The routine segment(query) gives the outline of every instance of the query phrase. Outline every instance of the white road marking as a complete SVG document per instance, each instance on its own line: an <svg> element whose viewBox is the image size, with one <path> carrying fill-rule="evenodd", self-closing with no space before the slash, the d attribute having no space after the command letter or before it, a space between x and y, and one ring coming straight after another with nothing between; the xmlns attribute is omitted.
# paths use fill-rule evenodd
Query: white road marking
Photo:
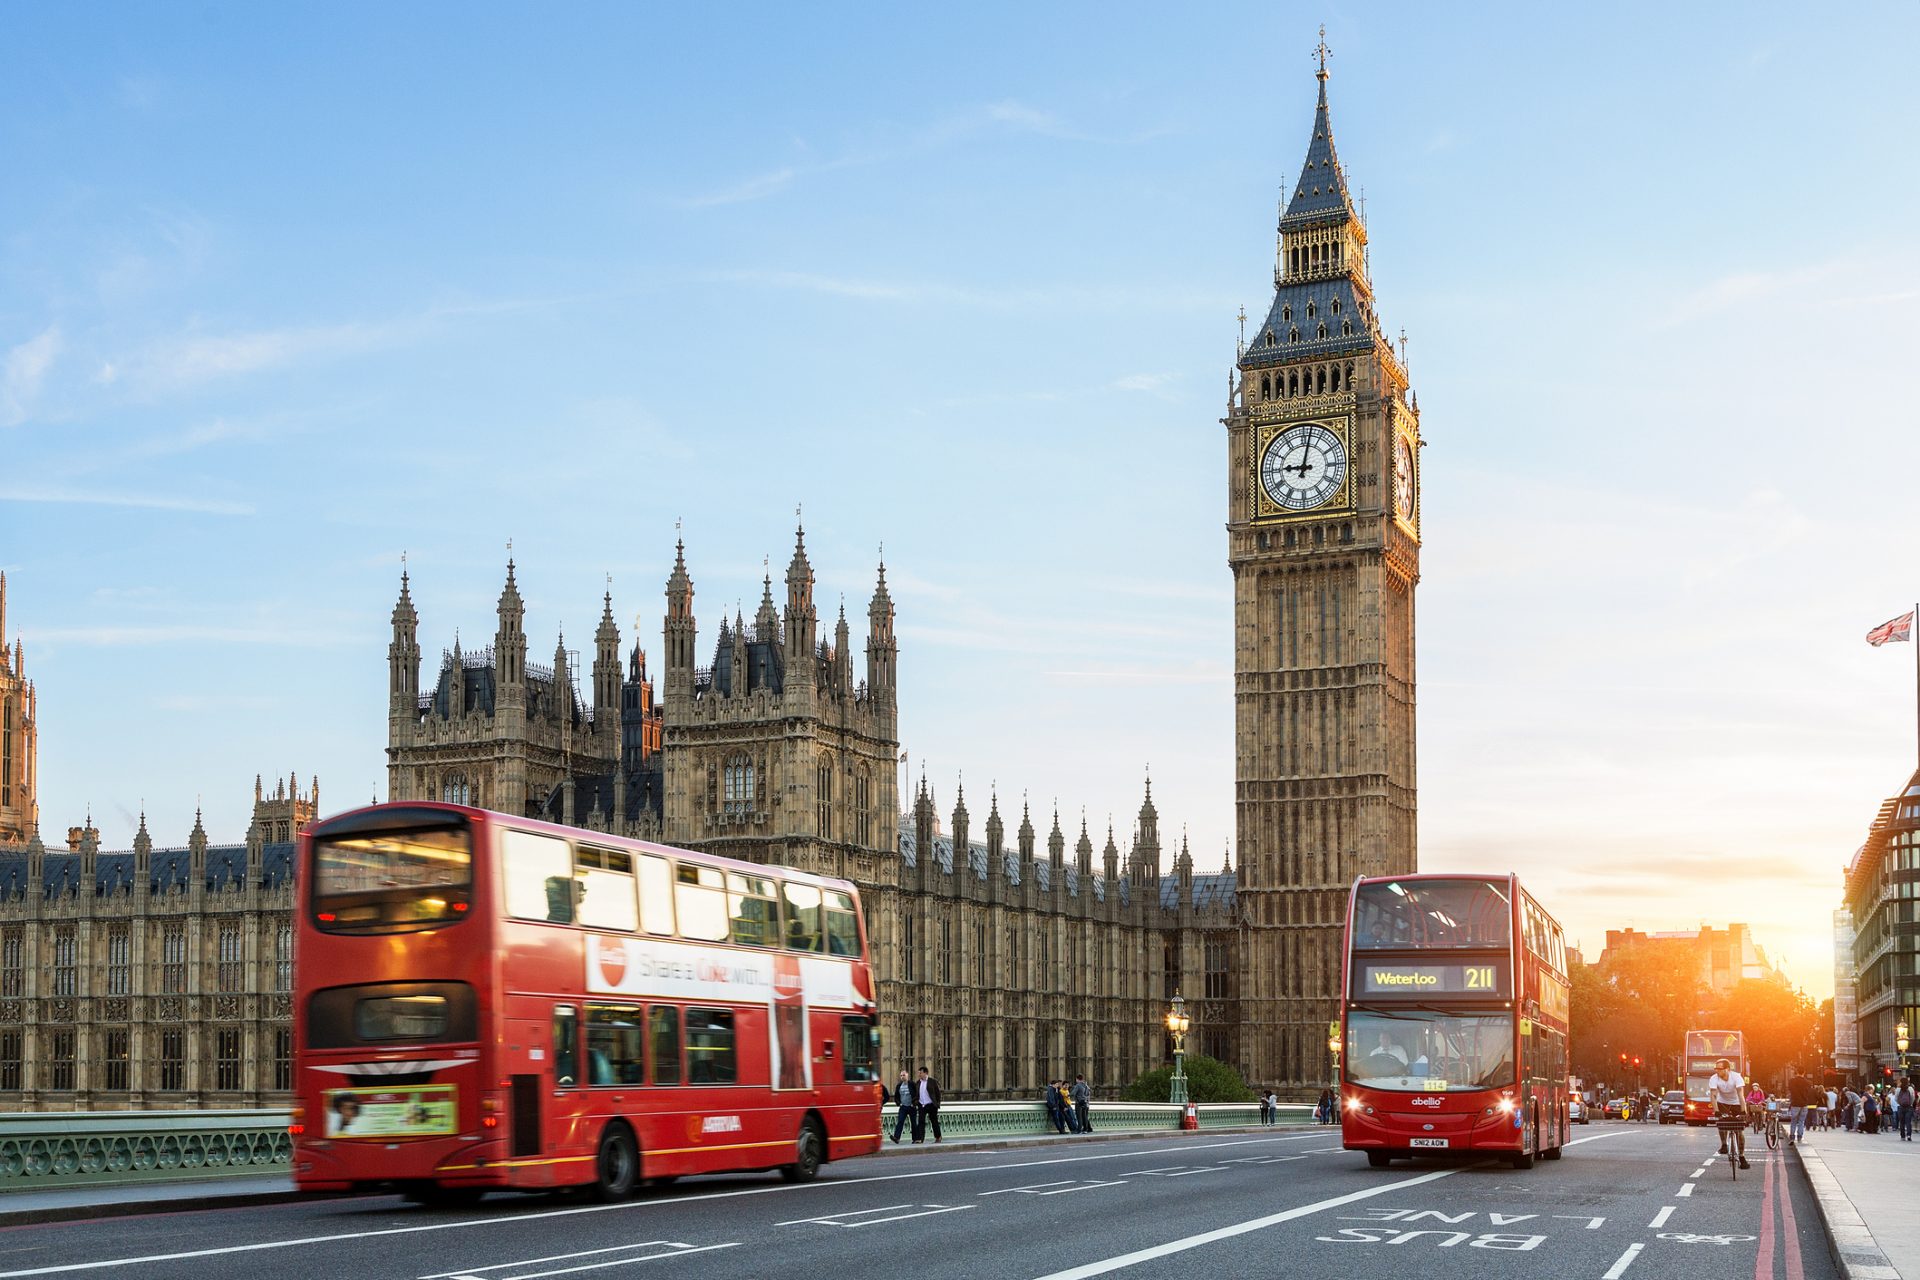
<svg viewBox="0 0 1920 1280"><path fill-rule="evenodd" d="M915 1218L925 1216L933 1216L944 1213L977 1209L978 1205L944 1206L930 1205L916 1212L900 1214L884 1218L869 1218L856 1222L841 1222L821 1219L825 1224L850 1228L858 1228Z"/></svg>
<svg viewBox="0 0 1920 1280"><path fill-rule="evenodd" d="M463 1268L458 1270L424 1276L419 1280L456 1280L483 1272L555 1261L563 1261L613 1252L638 1249L665 1244L671 1247L685 1249L687 1245L659 1240L650 1240L591 1250L527 1259L513 1262Z"/></svg>
<svg viewBox="0 0 1920 1280"><path fill-rule="evenodd" d="M1665 1225L1677 1206L1668 1205L1662 1208L1648 1225L1648 1230L1656 1230Z"/></svg>
<svg viewBox="0 0 1920 1280"><path fill-rule="evenodd" d="M1074 1184L1077 1180L1070 1179L1038 1184L1031 1184L1024 1186L998 1189L993 1191L979 1193L981 1197L1012 1193L1023 1193L1032 1194L1043 1188L1066 1186Z"/></svg>
<svg viewBox="0 0 1920 1280"><path fill-rule="evenodd" d="M1118 1151L1009 1162L1004 1164L928 1170L794 1184L778 1184L734 1190L466 1219L456 1221L298 1237L289 1239L53 1265L0 1272L0 1279L116 1269L140 1264L249 1253L305 1246L331 1246L351 1241L397 1235L492 1227L583 1214L655 1209L690 1202L815 1190L859 1188L877 1183L1119 1159L1139 1159L1141 1151ZM1183 1147L1187 1152L1321 1138L1318 1133L1274 1138L1238 1139Z"/></svg>
<svg viewBox="0 0 1920 1280"><path fill-rule="evenodd" d="M1336 1197L1098 1261L1044 1276L1039 1280L1080 1280L1114 1271L1313 1214L1328 1209L1388 1194L1441 1179L1470 1168L1483 1167L1477 1164L1446 1169Z"/></svg>
<svg viewBox="0 0 1920 1280"><path fill-rule="evenodd" d="M669 1252L643 1255L545 1271L522 1273L496 1278L496 1280L543 1280L547 1277L608 1268L636 1263L679 1257L739 1246L739 1241L722 1244L676 1250Z"/></svg>
<svg viewBox="0 0 1920 1280"><path fill-rule="evenodd" d="M1704 1174L1706 1169L1698 1169L1687 1175L1691 1179L1700 1179Z"/></svg>
<svg viewBox="0 0 1920 1280"><path fill-rule="evenodd" d="M1644 1243L1635 1243L1628 1246L1624 1252L1604 1275L1602 1280L1620 1280L1628 1268L1643 1249Z"/></svg>
<svg viewBox="0 0 1920 1280"><path fill-rule="evenodd" d="M871 1214L884 1213L915 1207L911 1202L896 1205L860 1210L847 1211L815 1217L784 1221L774 1224L778 1226L797 1225L811 1223L829 1222L835 1219L854 1217Z"/></svg>
<svg viewBox="0 0 1920 1280"><path fill-rule="evenodd" d="M1677 1192L1678 1197L1689 1197L1693 1192L1695 1184L1690 1182L1680 1186Z"/></svg>
<svg viewBox="0 0 1920 1280"><path fill-rule="evenodd" d="M1114 1181L1089 1182L1056 1190L1040 1192L1039 1195L1048 1196L1073 1193L1081 1191L1128 1185L1123 1179Z"/></svg>

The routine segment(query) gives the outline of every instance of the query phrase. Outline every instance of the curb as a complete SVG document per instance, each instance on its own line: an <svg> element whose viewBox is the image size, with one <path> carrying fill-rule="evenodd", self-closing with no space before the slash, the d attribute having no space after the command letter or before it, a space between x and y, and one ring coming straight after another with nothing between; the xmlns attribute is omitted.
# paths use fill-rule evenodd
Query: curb
<svg viewBox="0 0 1920 1280"><path fill-rule="evenodd" d="M1220 1127L1198 1130L1165 1130L1161 1129L1112 1131L1098 1130L1090 1134L1046 1134L972 1140L960 1139L950 1143L890 1143L883 1134L882 1148L872 1155L891 1158L915 1156L965 1150L995 1151L1033 1147L1070 1147L1085 1143L1137 1140L1162 1137L1190 1137L1268 1132L1304 1132L1327 1127L1335 1137L1339 1132L1338 1126L1296 1125L1285 1125Z"/></svg>
<svg viewBox="0 0 1920 1280"><path fill-rule="evenodd" d="M1857 1209L1816 1150L1800 1143L1796 1148L1800 1164L1810 1184L1819 1214L1827 1234L1830 1253L1842 1280L1902 1280L1900 1273L1877 1244Z"/></svg>

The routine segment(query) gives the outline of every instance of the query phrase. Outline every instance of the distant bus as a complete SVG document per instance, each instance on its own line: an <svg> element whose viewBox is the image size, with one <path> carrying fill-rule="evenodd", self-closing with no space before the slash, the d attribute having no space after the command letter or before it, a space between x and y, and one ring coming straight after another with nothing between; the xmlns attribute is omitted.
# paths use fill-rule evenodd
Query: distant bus
<svg viewBox="0 0 1920 1280"><path fill-rule="evenodd" d="M396 802L347 813L313 825L299 840L296 919L294 1167L296 1185L314 1191L394 1186L420 1202L468 1202L486 1190L589 1186L601 1199L624 1197L643 1181L722 1171L777 1169L790 1180L811 1180L823 1162L879 1148L874 988L856 888L850 883L445 804Z"/></svg>
<svg viewBox="0 0 1920 1280"><path fill-rule="evenodd" d="M1690 1030L1684 1033L1682 1061L1684 1077L1686 1123L1695 1126L1707 1125L1714 1119L1714 1107L1708 1095L1707 1081L1714 1074L1716 1060L1724 1056L1732 1061L1735 1070L1744 1076L1749 1075L1749 1064L1742 1030Z"/></svg>
<svg viewBox="0 0 1920 1280"><path fill-rule="evenodd" d="M1341 1116L1344 1147L1364 1151L1375 1168L1426 1151L1485 1151L1499 1153L1520 1170L1560 1155L1569 1133L1569 991L1563 930L1510 875L1432 875L1357 879L1351 892L1346 935L1347 968L1341 1027L1344 1052Z"/></svg>

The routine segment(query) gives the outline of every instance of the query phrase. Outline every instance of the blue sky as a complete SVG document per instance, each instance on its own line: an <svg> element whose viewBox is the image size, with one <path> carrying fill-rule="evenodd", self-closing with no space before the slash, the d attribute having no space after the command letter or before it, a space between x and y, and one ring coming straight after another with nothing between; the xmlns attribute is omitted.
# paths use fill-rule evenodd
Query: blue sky
<svg viewBox="0 0 1920 1280"><path fill-rule="evenodd" d="M407 550L427 648L487 637L511 537L536 652L587 644L608 573L623 630L655 650L676 519L684 521L706 649L723 608L756 601L763 555L783 566L801 502L823 599L862 618L881 542L900 609L903 738L947 806L962 770L977 814L987 788L1125 833L1150 764L1164 821L1214 868L1231 832L1231 667L1222 414L1238 309L1269 298L1275 200L1305 155L1316 24L1327 22L1336 136L1352 182L1365 190L1382 315L1405 332L1426 435L1420 658L1421 855L1426 866L1515 866L1595 952L1609 924L1657 928L1745 918L1812 991L1828 990L1826 926L1842 866L1914 756L1911 651L1859 639L1914 599L1916 414L1904 387L1920 320L1912 5L1854 5L1838 16L1791 7L1010 6L941 11L332 5L15 7L0 68L0 553L40 701L42 824L54 835L90 807L110 846L125 846L142 801L161 842L183 840L199 795L216 838L241 835L255 772L319 774L329 809L383 787L386 622Z"/></svg>

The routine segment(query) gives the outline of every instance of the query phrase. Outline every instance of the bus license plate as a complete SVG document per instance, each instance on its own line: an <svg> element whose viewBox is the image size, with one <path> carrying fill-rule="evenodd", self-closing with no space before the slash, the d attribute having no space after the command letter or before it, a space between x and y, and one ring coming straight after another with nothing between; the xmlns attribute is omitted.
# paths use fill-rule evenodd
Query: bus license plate
<svg viewBox="0 0 1920 1280"><path fill-rule="evenodd" d="M1449 1146L1449 1139L1444 1138L1416 1137L1410 1139L1410 1146L1426 1148L1445 1148Z"/></svg>

